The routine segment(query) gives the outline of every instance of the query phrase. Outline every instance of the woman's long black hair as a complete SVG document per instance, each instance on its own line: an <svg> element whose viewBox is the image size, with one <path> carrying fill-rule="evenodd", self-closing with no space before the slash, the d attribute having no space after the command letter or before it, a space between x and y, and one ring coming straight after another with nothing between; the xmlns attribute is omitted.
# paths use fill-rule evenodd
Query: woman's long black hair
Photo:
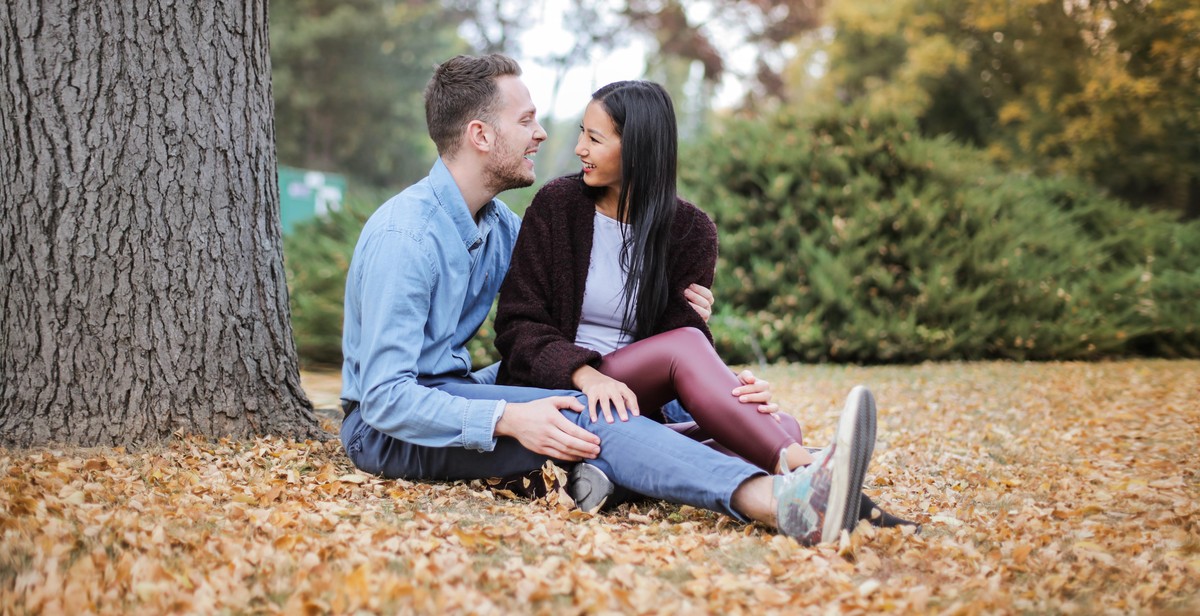
<svg viewBox="0 0 1200 616"><path fill-rule="evenodd" d="M623 291L626 305L623 325L638 339L648 337L666 309L669 297L668 262L671 249L671 229L677 206L676 180L678 147L676 117L670 96L662 86L654 82L637 80L616 82L602 87L593 94L592 100L601 104L610 117L621 140L621 161L622 179L618 200L617 219L629 224L623 238L621 262L627 273Z"/></svg>

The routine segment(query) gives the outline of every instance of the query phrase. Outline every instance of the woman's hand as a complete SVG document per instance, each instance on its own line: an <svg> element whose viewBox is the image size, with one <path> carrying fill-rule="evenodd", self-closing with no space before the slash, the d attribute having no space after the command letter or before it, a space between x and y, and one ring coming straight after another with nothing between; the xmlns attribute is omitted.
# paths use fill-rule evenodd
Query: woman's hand
<svg viewBox="0 0 1200 616"><path fill-rule="evenodd" d="M588 400L588 411L592 422L597 421L597 408L601 409L607 423L615 423L611 409L615 408L621 421L628 421L630 415L635 416L640 415L636 397L632 390L622 382L605 375L589 365L583 365L571 376L575 387L586 395Z"/></svg>
<svg viewBox="0 0 1200 616"><path fill-rule="evenodd" d="M732 390L732 395L738 397L740 402L747 403L759 403L758 412L767 414L776 413L779 409L777 404L771 402L772 395L769 382L755 377L750 370L745 370L737 375L742 385Z"/></svg>
<svg viewBox="0 0 1200 616"><path fill-rule="evenodd" d="M699 315L706 324L713 313L714 296L709 288L693 283L684 290L684 296L691 306Z"/></svg>

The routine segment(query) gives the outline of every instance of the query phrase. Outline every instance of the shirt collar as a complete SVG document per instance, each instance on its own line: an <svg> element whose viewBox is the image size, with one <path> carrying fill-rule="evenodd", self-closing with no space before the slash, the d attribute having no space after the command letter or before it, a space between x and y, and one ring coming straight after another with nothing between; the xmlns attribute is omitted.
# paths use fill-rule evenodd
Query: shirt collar
<svg viewBox="0 0 1200 616"><path fill-rule="evenodd" d="M481 209L480 224L474 220L458 186L440 156L429 173L430 182L439 204L451 219L466 249L473 250L482 243L485 230L495 223L497 202L494 198Z"/></svg>

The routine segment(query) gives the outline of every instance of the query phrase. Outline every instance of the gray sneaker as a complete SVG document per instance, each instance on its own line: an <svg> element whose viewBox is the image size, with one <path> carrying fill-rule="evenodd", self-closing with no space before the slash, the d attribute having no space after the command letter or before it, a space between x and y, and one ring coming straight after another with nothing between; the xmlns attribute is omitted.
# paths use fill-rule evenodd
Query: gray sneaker
<svg viewBox="0 0 1200 616"><path fill-rule="evenodd" d="M777 524L780 531L807 546L838 540L841 530L853 531L859 517L862 483L874 448L876 411L873 397L865 387L856 386L849 395L839 420L838 427L833 443L816 453L814 463L790 473L783 463L785 474L775 477L773 489L777 504Z"/></svg>
<svg viewBox="0 0 1200 616"><path fill-rule="evenodd" d="M568 495L573 499L580 510L589 513L598 512L614 491L614 484L598 467L586 462L578 462L570 471L567 489Z"/></svg>

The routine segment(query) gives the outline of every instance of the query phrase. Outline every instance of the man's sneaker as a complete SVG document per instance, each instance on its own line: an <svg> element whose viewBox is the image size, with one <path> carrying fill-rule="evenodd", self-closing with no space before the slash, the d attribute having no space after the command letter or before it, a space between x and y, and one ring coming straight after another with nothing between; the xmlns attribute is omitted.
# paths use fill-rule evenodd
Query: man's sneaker
<svg viewBox="0 0 1200 616"><path fill-rule="evenodd" d="M575 502L579 509L588 513L598 512L614 491L614 484L599 468L586 462L578 462L570 471L567 489L568 494Z"/></svg>
<svg viewBox="0 0 1200 616"><path fill-rule="evenodd" d="M859 518L862 482L874 448L875 426L875 407L873 398L866 388L857 385L851 392L841 415L833 443L818 452L811 464L794 472L787 472L786 462L781 451L783 474L775 477L773 490L777 503L777 525L780 531L808 546L837 540L842 529L853 530Z"/></svg>

